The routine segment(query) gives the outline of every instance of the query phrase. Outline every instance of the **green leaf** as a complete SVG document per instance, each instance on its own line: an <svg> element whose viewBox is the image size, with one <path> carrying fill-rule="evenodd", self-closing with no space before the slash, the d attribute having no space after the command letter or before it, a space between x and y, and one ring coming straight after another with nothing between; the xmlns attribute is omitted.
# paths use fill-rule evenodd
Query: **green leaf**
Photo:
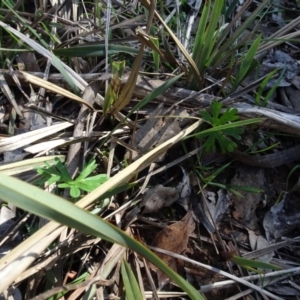
<svg viewBox="0 0 300 300"><path fill-rule="evenodd" d="M160 58L160 56L158 52L152 49L152 53L153 59L155 66L155 71L158 72L159 72ZM155 46L159 49L159 41L157 37L154 37L150 36L150 39Z"/></svg>
<svg viewBox="0 0 300 300"><path fill-rule="evenodd" d="M63 176L62 180L67 182L68 181L72 181L72 179L69 174L67 169L66 166L64 166L60 160L61 159L56 158L55 161L55 165L59 171L62 175Z"/></svg>
<svg viewBox="0 0 300 300"><path fill-rule="evenodd" d="M126 234L121 230L108 222L82 209L68 201L51 193L47 193L40 189L27 183L12 177L10 177L0 172L0 181L1 199L32 213L68 226L76 229L80 231L100 238L113 243L117 243L134 251L144 257L155 265L174 281L181 289L185 291L192 300L201 300L205 298L190 284L179 275L167 266L165 263L146 247Z"/></svg>
<svg viewBox="0 0 300 300"><path fill-rule="evenodd" d="M91 159L84 168L80 174L76 179L75 181L80 181L82 180L91 174L97 167L96 161L95 159Z"/></svg>
<svg viewBox="0 0 300 300"><path fill-rule="evenodd" d="M244 58L240 66L237 74L233 84L233 89L234 91L237 87L245 78L258 64L254 58L256 54L262 38L262 37L261 33L255 40L252 44Z"/></svg>
<svg viewBox="0 0 300 300"><path fill-rule="evenodd" d="M124 260L122 262L121 269L122 277L125 289L126 295L126 299L130 300L132 299L139 300L143 300L143 296L140 290L139 285L131 268L129 264Z"/></svg>
<svg viewBox="0 0 300 300"><path fill-rule="evenodd" d="M70 196L73 198L77 198L79 197L81 193L79 188L78 187L74 185L75 186L71 186L70 191Z"/></svg>
<svg viewBox="0 0 300 300"><path fill-rule="evenodd" d="M199 112L201 117L203 117L201 118L212 125L213 125L214 121L212 117L206 110L203 110Z"/></svg>
<svg viewBox="0 0 300 300"><path fill-rule="evenodd" d="M81 181L76 181L76 185L81 189L87 192L91 192L92 191L109 179L109 177L105 174L100 174L95 176L87 178Z"/></svg>
<svg viewBox="0 0 300 300"><path fill-rule="evenodd" d="M235 121L238 120L237 109L233 108L227 108L225 112L220 116L222 105L222 103L214 100L210 106L212 114L211 116L205 109L199 112L203 119L211 125L216 130L212 131L203 131L196 137L201 138L206 138L206 139L203 145L205 151L211 151L215 152L217 148L217 144L220 148L222 153L231 152L237 147L237 144L228 138L227 136L229 136L240 141L241 137L240 135L244 132L243 128L239 127ZM229 128L221 128L222 125L231 123L232 124L236 124L236 126Z"/></svg>
<svg viewBox="0 0 300 300"><path fill-rule="evenodd" d="M47 167L37 168L37 172L43 176L44 178L36 180L35 183L37 185L42 185L47 182L49 185L53 183L58 183L58 188L70 188L70 193L71 197L75 198L79 197L81 193L80 189L87 192L91 192L98 187L110 178L105 174L100 174L86 178L89 175L97 168L96 159L91 159L84 168L80 175L74 180L69 176L67 169L58 158L54 158L55 164L57 170L46 162L45 163Z"/></svg>
<svg viewBox="0 0 300 300"><path fill-rule="evenodd" d="M54 48L53 53L59 56L76 57L88 57L101 56L105 56L105 44L95 44L91 45L78 46L62 49L55 49ZM137 55L139 50L132 47L116 45L114 44L108 44L108 55L123 53L129 53L127 54Z"/></svg>
<svg viewBox="0 0 300 300"><path fill-rule="evenodd" d="M276 270L281 270L282 268L276 265L270 264L265 262L247 259L237 256L233 256L229 259L244 268L255 272L258 273L264 273L258 269Z"/></svg>
<svg viewBox="0 0 300 300"><path fill-rule="evenodd" d="M61 62L59 58L53 55L52 57L52 61L51 62L57 69L62 75L71 88L75 95L80 95L80 91L78 87L73 79L65 69Z"/></svg>

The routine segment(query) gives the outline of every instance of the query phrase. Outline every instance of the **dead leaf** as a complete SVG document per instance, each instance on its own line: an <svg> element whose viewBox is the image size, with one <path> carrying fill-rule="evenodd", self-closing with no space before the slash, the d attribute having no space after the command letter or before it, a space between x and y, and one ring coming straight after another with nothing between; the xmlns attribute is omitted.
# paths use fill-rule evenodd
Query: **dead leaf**
<svg viewBox="0 0 300 300"><path fill-rule="evenodd" d="M178 198L179 200L179 194L177 188L165 187L161 185L159 185L152 189L148 189L148 190L145 194L142 204L142 206L145 206L143 213L151 213L159 211L162 207L167 207L174 203Z"/></svg>
<svg viewBox="0 0 300 300"><path fill-rule="evenodd" d="M228 210L228 201L227 196L221 188L217 193L209 191L205 189L203 191L203 197L201 197L199 201L195 197L192 205L194 214L198 220L200 222L204 225L208 232L214 233L221 223Z"/></svg>
<svg viewBox="0 0 300 300"><path fill-rule="evenodd" d="M182 254L187 248L189 236L195 229L195 223L192 215L192 211L188 211L186 215L179 221L165 228L156 235L151 246L163 249L178 254ZM157 253L158 256L171 268L175 271L177 271L177 259L170 256L162 253ZM165 274L152 265L151 264L151 268L157 272L158 281L159 285L167 278Z"/></svg>
<svg viewBox="0 0 300 300"><path fill-rule="evenodd" d="M272 70L285 68L286 72L284 73L283 77L278 84L279 87L284 87L289 86L291 85L290 80L299 74L299 67L295 60L287 53L284 52L280 50L278 50L269 54L262 64L260 68L259 75L261 77L265 75L270 73ZM272 78L274 79L269 80L267 84L267 87L271 87L275 84L278 79L276 78Z"/></svg>
<svg viewBox="0 0 300 300"><path fill-rule="evenodd" d="M254 231L250 230L248 230L249 238L250 245L252 250L262 250L268 247L269 246L269 242L261 235L259 234L257 235ZM270 262L272 259L274 255L274 252L272 251L265 252L267 253L256 258L257 260L266 262Z"/></svg>
<svg viewBox="0 0 300 300"><path fill-rule="evenodd" d="M243 190L238 190L239 195L231 194L230 198L232 202L234 208L232 212L233 218L238 221L249 229L256 230L258 226L257 223L256 209L262 200L262 193L256 193L250 192ZM232 186L250 187L254 188L263 189L265 180L264 177L264 169L260 168L256 168L247 166L242 166L236 169L236 173L234 177L231 182Z"/></svg>
<svg viewBox="0 0 300 300"><path fill-rule="evenodd" d="M141 204L141 207L143 207L143 213L153 213L158 211L162 208L171 206L175 201L182 206L187 210L188 210L190 199L191 191L190 180L188 174L182 167L183 177L182 182L180 182L176 188L172 187L166 187L158 184L155 188L148 189L145 195Z"/></svg>
<svg viewBox="0 0 300 300"><path fill-rule="evenodd" d="M281 201L277 204L273 205L270 209L265 215L263 222L263 224L266 234L267 239L269 242L273 242L275 238L275 240L280 238L288 233L295 228L299 227L300 220L299 196L296 192L290 195L286 195L286 198Z"/></svg>

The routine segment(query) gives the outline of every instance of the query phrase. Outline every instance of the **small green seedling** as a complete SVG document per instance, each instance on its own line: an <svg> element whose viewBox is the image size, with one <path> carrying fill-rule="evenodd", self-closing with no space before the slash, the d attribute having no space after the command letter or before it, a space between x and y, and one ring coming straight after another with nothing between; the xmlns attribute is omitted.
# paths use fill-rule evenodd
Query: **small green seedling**
<svg viewBox="0 0 300 300"><path fill-rule="evenodd" d="M226 136L230 136L235 139L240 140L241 136L240 135L244 132L243 128L239 127L235 127L219 130L218 131L218 127L223 125L232 123L238 120L237 109L233 108L229 108L220 116L222 105L223 104L215 100L214 100L210 106L212 114L211 116L206 110L200 111L201 117L214 128L217 130L213 131L209 131L206 133L200 134L199 137L206 139L203 145L205 151L216 151L217 143L220 146L222 153L232 152L238 145Z"/></svg>
<svg viewBox="0 0 300 300"><path fill-rule="evenodd" d="M53 166L46 162L45 163L46 166L36 168L37 173L43 176L34 183L40 186L46 184L50 185L56 183L59 188L70 188L70 196L73 198L77 198L81 195L81 191L90 192L92 191L110 178L105 174L99 174L94 176L88 177L97 167L95 159L90 160L86 165L80 174L77 178L73 180L69 174L66 167L62 163L58 158L55 158L55 165Z"/></svg>
<svg viewBox="0 0 300 300"><path fill-rule="evenodd" d="M108 112L112 107L115 101L119 95L119 91L121 86L122 79L126 63L125 61L113 61L112 64L112 77L105 95L105 97L103 105L103 113L107 115Z"/></svg>

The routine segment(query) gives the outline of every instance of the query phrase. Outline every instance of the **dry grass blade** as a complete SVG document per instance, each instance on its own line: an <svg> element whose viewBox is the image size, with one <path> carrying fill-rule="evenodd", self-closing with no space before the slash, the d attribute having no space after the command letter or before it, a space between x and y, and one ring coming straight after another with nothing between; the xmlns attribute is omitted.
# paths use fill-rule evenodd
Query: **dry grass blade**
<svg viewBox="0 0 300 300"><path fill-rule="evenodd" d="M295 32L288 34L286 33L297 27L300 23L300 17L297 17L297 18L293 20L282 28L277 31L268 38L266 42L262 43L258 49L257 54L257 55L277 46L288 41L297 37L300 35L300 31L298 30Z"/></svg>
<svg viewBox="0 0 300 300"><path fill-rule="evenodd" d="M195 63L185 48L173 32L169 27L163 20L157 12L156 10L155 12L155 16L164 27L172 38L184 56L188 62L195 76L199 83L201 80L201 76ZM140 1L145 7L149 9L150 3L152 3L147 0L140 0Z"/></svg>
<svg viewBox="0 0 300 300"><path fill-rule="evenodd" d="M271 281L275 279L277 277L284 276L289 277L291 274L296 275L300 273L300 267L295 267L297 268L293 268L284 270L270 272L266 274L264 274L264 279L265 283L269 277ZM211 284L201 286L201 292L205 293L214 290L222 288L226 288L236 284L236 281L232 280L225 280L227 281L222 281ZM257 275L253 275L241 278L244 280L248 281L257 280L261 280L262 276L261 274Z"/></svg>
<svg viewBox="0 0 300 300"><path fill-rule="evenodd" d="M57 132L67 128L71 126L73 126L73 124L68 122L64 122L40 129L39 129L16 136L11 137L3 139L0 142L0 153L2 153L6 151L11 151L30 144L31 143L43 138L51 135Z"/></svg>
<svg viewBox="0 0 300 300"><path fill-rule="evenodd" d="M5 256L0 261L0 276L2 279L0 286L0 292L3 291L31 264L62 231L64 227L58 229L60 226L57 222L50 222L33 235L26 240ZM172 146L178 142L198 128L202 121L200 120L170 139L148 153L123 170L75 204L83 209L110 190L131 179L136 174L148 166L164 153ZM24 253L28 253L32 254L24 259L19 259L24 257ZM18 262L18 266L16 269L16 262Z"/></svg>
<svg viewBox="0 0 300 300"><path fill-rule="evenodd" d="M142 43L139 50L138 54L134 62L128 81L125 85L121 91L119 96L115 102L110 112L114 114L120 112L124 107L130 103L135 87L141 62L143 57L145 44L143 43ZM148 32L152 23L156 4L156 0L153 0L150 5L149 8L149 17L147 23L147 27L146 31Z"/></svg>
<svg viewBox="0 0 300 300"><path fill-rule="evenodd" d="M23 118L23 115L15 99L15 98L4 77L1 73L0 75L0 87L3 93L7 98L10 102L13 107L18 115L22 118Z"/></svg>
<svg viewBox="0 0 300 300"><path fill-rule="evenodd" d="M251 288L254 290L259 292L267 296L271 297L271 299L280 300L284 300L284 299L273 294L260 287L245 280L229 273L202 263L189 259L182 255L176 254L172 252L163 249L159 249L154 247L149 247L152 249L158 252L160 252L171 256L188 262L198 266L212 271L225 276L233 280Z"/></svg>
<svg viewBox="0 0 300 300"><path fill-rule="evenodd" d="M136 35L139 40L150 48L158 53L159 53L160 56L164 57L164 55L160 50L153 42L151 39L151 37L147 34L145 32L142 28L138 27L136 31Z"/></svg>
<svg viewBox="0 0 300 300"><path fill-rule="evenodd" d="M94 110L93 106L88 103L88 102L72 93L60 87L40 78L30 74L26 72L20 71L23 76L27 79L27 81L33 84L48 90L54 92L85 105L92 110Z"/></svg>
<svg viewBox="0 0 300 300"><path fill-rule="evenodd" d="M61 155L58 156L48 156L30 159L28 159L12 163L6 165L0 166L0 172L2 172L5 174L9 175L13 175L17 174L31 170L35 167L43 165L46 160L50 164L54 162L55 157L59 158L63 163L65 159L65 156Z"/></svg>

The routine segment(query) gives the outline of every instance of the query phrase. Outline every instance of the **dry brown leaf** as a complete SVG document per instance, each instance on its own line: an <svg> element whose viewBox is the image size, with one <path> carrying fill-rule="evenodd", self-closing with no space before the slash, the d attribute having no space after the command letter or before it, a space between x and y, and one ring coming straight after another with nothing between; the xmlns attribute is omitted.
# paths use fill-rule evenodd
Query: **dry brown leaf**
<svg viewBox="0 0 300 300"><path fill-rule="evenodd" d="M152 243L152 246L166 250L178 254L182 254L187 248L189 236L195 229L195 223L192 215L192 211L188 211L186 215L179 221L165 228L156 235ZM162 253L157 253L158 256L171 268L177 272L177 262L176 258L170 256ZM166 275L159 270L155 267L151 265L151 268L157 271L157 274L159 285L166 279Z"/></svg>
<svg viewBox="0 0 300 300"><path fill-rule="evenodd" d="M144 207L143 213L153 213L158 211L163 207L168 207L174 203L175 201L179 199L179 192L177 188L167 187L161 185L157 185L156 187L148 190L145 194L142 204L145 208Z"/></svg>
<svg viewBox="0 0 300 300"><path fill-rule="evenodd" d="M233 218L238 221L249 229L254 230L258 229L256 210L263 198L261 193L256 193L250 192L243 190L238 190L240 195L231 194L231 200L234 208L232 212ZM236 169L236 173L234 177L231 182L232 186L250 187L254 188L263 189L265 180L264 177L264 169L260 168L256 168L247 166L242 166Z"/></svg>

